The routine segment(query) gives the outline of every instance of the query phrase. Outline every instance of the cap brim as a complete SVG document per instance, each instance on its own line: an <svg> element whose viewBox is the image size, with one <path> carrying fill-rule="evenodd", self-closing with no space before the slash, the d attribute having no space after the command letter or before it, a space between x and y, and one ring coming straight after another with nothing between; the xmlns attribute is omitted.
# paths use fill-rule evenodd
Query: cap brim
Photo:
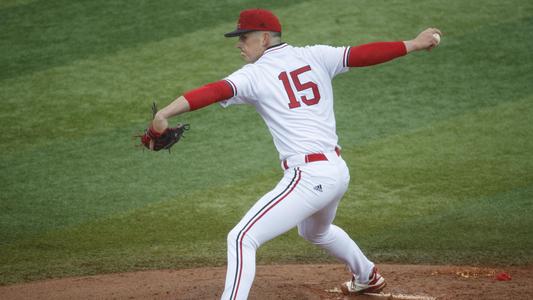
<svg viewBox="0 0 533 300"><path fill-rule="evenodd" d="M237 30L227 33L224 34L225 37L234 37L239 36L246 33L251 32L256 30L244 29L237 29Z"/></svg>

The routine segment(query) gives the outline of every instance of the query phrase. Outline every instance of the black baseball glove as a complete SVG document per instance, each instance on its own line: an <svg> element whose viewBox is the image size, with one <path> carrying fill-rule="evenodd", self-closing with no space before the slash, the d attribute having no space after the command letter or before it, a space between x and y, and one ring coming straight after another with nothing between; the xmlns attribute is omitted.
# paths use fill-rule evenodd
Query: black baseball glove
<svg viewBox="0 0 533 300"><path fill-rule="evenodd" d="M168 150L181 139L185 131L189 129L189 124L178 124L174 127L170 127L166 129L162 132L156 132L151 124L145 131L141 138L141 143L147 148L154 151L158 151L162 149ZM157 110L155 101L152 106L153 117L155 117Z"/></svg>

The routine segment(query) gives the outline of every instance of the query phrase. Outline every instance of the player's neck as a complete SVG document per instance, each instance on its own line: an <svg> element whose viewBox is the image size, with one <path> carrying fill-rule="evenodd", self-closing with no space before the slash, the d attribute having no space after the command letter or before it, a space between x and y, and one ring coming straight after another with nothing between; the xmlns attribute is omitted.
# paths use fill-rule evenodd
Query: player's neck
<svg viewBox="0 0 533 300"><path fill-rule="evenodd" d="M269 50L268 49L276 47L280 45L285 44L285 42L280 42L282 41L275 43L272 45L268 46L265 50Z"/></svg>

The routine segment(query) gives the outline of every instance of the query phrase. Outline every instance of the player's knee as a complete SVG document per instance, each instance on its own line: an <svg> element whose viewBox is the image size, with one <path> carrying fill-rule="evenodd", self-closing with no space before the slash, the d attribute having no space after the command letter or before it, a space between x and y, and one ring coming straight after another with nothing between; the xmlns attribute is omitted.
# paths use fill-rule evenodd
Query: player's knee
<svg viewBox="0 0 533 300"><path fill-rule="evenodd" d="M298 226L298 232L299 236L307 240L307 237L305 228Z"/></svg>
<svg viewBox="0 0 533 300"><path fill-rule="evenodd" d="M298 230L298 232L299 236L300 236L306 240L312 242L317 238L317 235L314 233L307 230L303 227L299 227Z"/></svg>
<svg viewBox="0 0 533 300"><path fill-rule="evenodd" d="M228 246L232 247L237 245L240 244L245 247L255 248L255 249L259 247L259 243L257 243L255 239L249 234L245 234L242 232L242 228L238 228L236 227L229 232L227 236L227 240Z"/></svg>
<svg viewBox="0 0 533 300"><path fill-rule="evenodd" d="M227 237L227 241L229 245L233 244L237 241L239 233L239 230L237 228L233 228L228 234Z"/></svg>
<svg viewBox="0 0 533 300"><path fill-rule="evenodd" d="M303 228L299 227L298 230L299 235L306 240L314 244L322 244L327 238L328 233L327 231L322 233L312 232Z"/></svg>

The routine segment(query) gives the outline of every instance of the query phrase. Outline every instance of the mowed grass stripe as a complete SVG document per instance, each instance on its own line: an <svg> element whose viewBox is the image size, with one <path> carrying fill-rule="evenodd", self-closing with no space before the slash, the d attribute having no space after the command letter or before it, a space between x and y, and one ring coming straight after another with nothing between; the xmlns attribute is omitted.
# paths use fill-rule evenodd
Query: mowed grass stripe
<svg viewBox="0 0 533 300"><path fill-rule="evenodd" d="M422 196L428 193L455 198L460 195L466 198L501 192L501 189L511 189L521 186L527 186L533 178L533 160L530 154L533 147L533 141L528 138L530 131L530 118L533 114L533 96L522 99L467 113L462 116L430 124L425 128L379 140L365 146L352 149L355 159L353 167L364 172L361 180L376 177L386 179L386 183L392 186L405 180L415 183L433 179L436 185L423 187L417 184L413 185L413 193Z"/></svg>
<svg viewBox="0 0 533 300"><path fill-rule="evenodd" d="M369 252L380 261L408 261L414 263L464 264L471 265L530 265L533 261L533 242L530 237L532 223L529 216L533 213L533 183L526 187L520 187L488 196L470 199L459 203L453 202L430 213L405 220L401 226L391 226L387 230L373 236L374 242L368 244ZM416 232L414 238L397 240L397 236L404 236ZM398 241L391 244L391 240Z"/></svg>

